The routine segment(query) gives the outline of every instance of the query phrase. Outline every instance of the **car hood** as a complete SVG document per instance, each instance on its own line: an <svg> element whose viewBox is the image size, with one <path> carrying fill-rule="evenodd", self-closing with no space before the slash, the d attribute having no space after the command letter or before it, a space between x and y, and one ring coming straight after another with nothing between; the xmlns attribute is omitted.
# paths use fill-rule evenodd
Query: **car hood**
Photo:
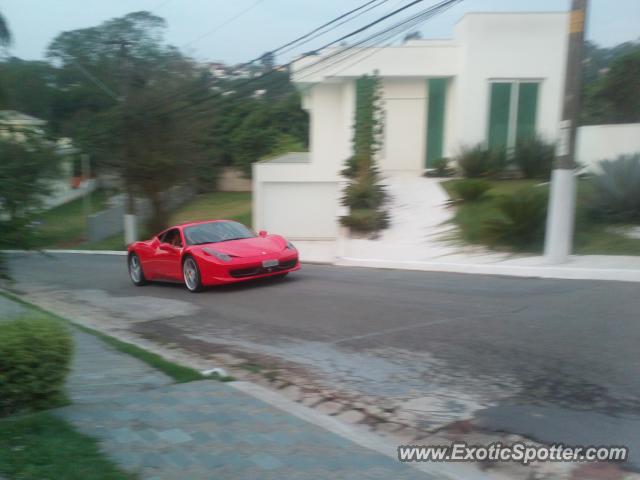
<svg viewBox="0 0 640 480"><path fill-rule="evenodd" d="M201 247L214 249L215 251L235 257L250 257L281 252L286 247L286 243L282 237L276 236L268 237L257 237L206 244L200 245Z"/></svg>

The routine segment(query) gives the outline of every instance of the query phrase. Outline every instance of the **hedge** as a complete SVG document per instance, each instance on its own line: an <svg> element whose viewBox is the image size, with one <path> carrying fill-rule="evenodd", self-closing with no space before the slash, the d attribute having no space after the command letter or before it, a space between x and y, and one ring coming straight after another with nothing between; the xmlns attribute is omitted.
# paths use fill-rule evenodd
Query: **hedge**
<svg viewBox="0 0 640 480"><path fill-rule="evenodd" d="M64 324L54 319L38 317L25 317L0 325L0 416L14 413L51 407L61 403L65 399L64 390L65 378L69 371L73 347L72 337Z"/></svg>

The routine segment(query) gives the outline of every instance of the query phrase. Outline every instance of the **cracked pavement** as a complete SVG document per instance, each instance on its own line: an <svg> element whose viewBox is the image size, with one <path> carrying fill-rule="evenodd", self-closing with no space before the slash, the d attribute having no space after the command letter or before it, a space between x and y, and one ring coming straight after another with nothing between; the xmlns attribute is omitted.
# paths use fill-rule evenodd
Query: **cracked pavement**
<svg viewBox="0 0 640 480"><path fill-rule="evenodd" d="M616 432L606 421L626 423L640 431L640 328L637 283L518 278L308 265L283 281L264 281L213 289L194 296L178 285L156 284L137 289L129 282L123 256L15 254L10 263L16 283L12 288L27 294L28 298L97 322L109 322L109 328L129 331L157 342L176 345L199 354L222 352L236 353L268 363L289 365L313 376L332 388L399 404L427 428L434 429L456 420L481 417L484 428L514 431L532 430L507 415L511 407L549 409L549 418L557 427L559 409L579 412L595 422L590 430ZM610 443L631 442L640 452L640 441L623 435L618 442L611 433ZM535 428L539 440L546 441L543 428ZM584 440L585 428L573 438Z"/></svg>

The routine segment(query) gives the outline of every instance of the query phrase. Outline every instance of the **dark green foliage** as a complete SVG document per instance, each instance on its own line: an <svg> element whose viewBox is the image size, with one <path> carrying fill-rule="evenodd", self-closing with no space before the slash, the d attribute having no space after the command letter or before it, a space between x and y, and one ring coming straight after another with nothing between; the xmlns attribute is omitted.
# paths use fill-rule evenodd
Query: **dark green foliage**
<svg viewBox="0 0 640 480"><path fill-rule="evenodd" d="M384 189L381 185L377 184L375 176L369 175L359 178L357 182L350 183L345 189L343 200L343 204L348 205L354 210L361 209L375 209L384 203L386 196Z"/></svg>
<svg viewBox="0 0 640 480"><path fill-rule="evenodd" d="M341 225L348 227L357 232L374 233L389 227L389 221L387 212L373 209L352 209L349 215L340 218Z"/></svg>
<svg viewBox="0 0 640 480"><path fill-rule="evenodd" d="M456 158L456 162L464 177L469 178L476 178L488 176L502 169L504 165L504 155L497 152L493 152L485 148L481 143L471 147L464 147Z"/></svg>
<svg viewBox="0 0 640 480"><path fill-rule="evenodd" d="M544 141L541 137L524 138L517 143L514 158L514 162L522 174L526 178L533 179L537 178L542 179L548 179L550 178L555 156L555 144Z"/></svg>
<svg viewBox="0 0 640 480"><path fill-rule="evenodd" d="M589 209L596 218L612 222L640 222L640 153L632 155L623 155L612 161L604 161L600 163L601 172L593 176L592 181L593 188L591 193Z"/></svg>
<svg viewBox="0 0 640 480"><path fill-rule="evenodd" d="M626 42L610 49L599 48L592 44L588 46L585 67L585 72L581 118L582 122L587 124L632 123L640 121L640 45L636 42Z"/></svg>
<svg viewBox="0 0 640 480"><path fill-rule="evenodd" d="M56 69L45 61L27 61L12 57L0 63L0 109L14 110L44 119L52 119L54 102L62 93L55 88L54 84Z"/></svg>
<svg viewBox="0 0 640 480"><path fill-rule="evenodd" d="M54 406L64 400L64 382L69 369L73 346L71 335L63 323L49 318L31 317L12 321L8 323L0 324L0 416L25 410L34 410Z"/></svg>
<svg viewBox="0 0 640 480"><path fill-rule="evenodd" d="M465 179L457 181L452 185L456 198L464 202L471 202L478 201L485 193L491 189L491 184L485 180L479 179Z"/></svg>
<svg viewBox="0 0 640 480"><path fill-rule="evenodd" d="M59 158L48 143L37 135L22 131L15 134L20 136L20 140L10 136L0 139L0 232L0 248L29 248L33 239L31 233L30 225L41 206L43 198L51 192L51 184L50 180L58 176Z"/></svg>
<svg viewBox="0 0 640 480"><path fill-rule="evenodd" d="M496 201L497 215L487 221L483 227L483 235L490 246L507 246L519 250L527 250L543 243L548 199L546 190L534 187L520 190L512 194L499 197Z"/></svg>
<svg viewBox="0 0 640 480"><path fill-rule="evenodd" d="M12 41L12 36L7 23L3 15L0 13L0 46L9 46Z"/></svg>
<svg viewBox="0 0 640 480"><path fill-rule="evenodd" d="M382 207L386 199L386 194L383 187L379 183L379 175L375 160L375 156L380 147L380 141L382 133L382 118L383 112L381 104L380 83L378 76L364 76L357 81L357 95L353 145L355 154L347 160L345 168L342 174L351 180L345 189L342 203L350 208L349 215L340 218L341 223L356 232L362 233L373 234L388 226L388 215Z"/></svg>
<svg viewBox="0 0 640 480"><path fill-rule="evenodd" d="M450 169L449 164L449 159L444 157L437 159L433 162L435 176L440 177L446 177L452 175L451 167Z"/></svg>

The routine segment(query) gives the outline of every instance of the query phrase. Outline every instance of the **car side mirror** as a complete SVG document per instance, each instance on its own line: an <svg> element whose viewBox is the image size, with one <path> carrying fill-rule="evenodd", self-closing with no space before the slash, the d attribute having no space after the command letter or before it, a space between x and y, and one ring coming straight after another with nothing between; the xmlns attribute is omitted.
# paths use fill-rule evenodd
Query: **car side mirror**
<svg viewBox="0 0 640 480"><path fill-rule="evenodd" d="M263 230L259 231L259 236L264 238L265 237L267 236L267 231Z"/></svg>
<svg viewBox="0 0 640 480"><path fill-rule="evenodd" d="M172 252L175 250L175 247L169 244L165 243L161 243L159 246L160 249L165 251Z"/></svg>

